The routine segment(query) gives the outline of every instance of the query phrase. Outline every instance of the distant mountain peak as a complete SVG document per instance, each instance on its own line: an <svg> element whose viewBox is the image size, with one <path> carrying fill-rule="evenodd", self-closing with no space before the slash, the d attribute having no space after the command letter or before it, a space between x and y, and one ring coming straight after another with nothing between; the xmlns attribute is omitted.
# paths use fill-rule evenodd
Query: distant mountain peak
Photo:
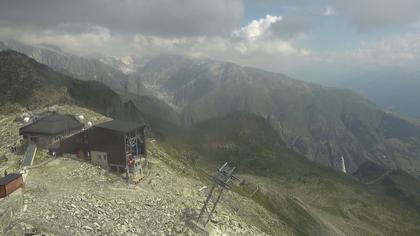
<svg viewBox="0 0 420 236"><path fill-rule="evenodd" d="M160 55L149 61L137 74L147 88L153 91L155 95L172 105L182 112L184 125L189 126L217 117L224 116L232 112L245 111L268 118L269 122L290 148L306 156L310 159L341 170L342 166L341 156L345 157L346 171L350 173L356 171L360 163L370 160L390 166L394 165L393 161L397 161L407 169L411 169L400 156L413 160L417 158L410 150L399 146L398 142L407 143L407 139L412 140L413 149L420 150L420 129L409 120L387 113L370 101L347 89L330 88L289 78L283 74L268 72L258 69L240 66L235 64L208 60L194 60L181 57ZM410 130L417 130L417 135ZM420 170L419 164L415 169Z"/></svg>
<svg viewBox="0 0 420 236"><path fill-rule="evenodd" d="M38 44L37 46L45 48L51 50L58 52L61 52L59 53L63 52L59 46L51 44L43 43L42 44Z"/></svg>

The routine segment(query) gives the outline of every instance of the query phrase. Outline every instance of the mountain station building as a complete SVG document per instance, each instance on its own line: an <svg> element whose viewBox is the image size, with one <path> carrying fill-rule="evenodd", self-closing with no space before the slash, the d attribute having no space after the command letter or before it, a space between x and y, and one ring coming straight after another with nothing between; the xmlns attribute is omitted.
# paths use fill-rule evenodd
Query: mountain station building
<svg viewBox="0 0 420 236"><path fill-rule="evenodd" d="M46 148L63 138L67 136L71 135L80 131L86 126L78 120L75 116L71 115L65 115L53 112L37 119L30 124L22 127L19 130L19 135L23 137L24 141L36 144L37 146Z"/></svg>
<svg viewBox="0 0 420 236"><path fill-rule="evenodd" d="M113 171L120 172L125 171L129 177L134 177L139 174L143 174L147 166L146 155L145 124L143 124L126 121L116 120L112 120L104 123L97 124L81 132L60 141L58 152L63 153L70 154L79 159L91 162L104 168Z"/></svg>

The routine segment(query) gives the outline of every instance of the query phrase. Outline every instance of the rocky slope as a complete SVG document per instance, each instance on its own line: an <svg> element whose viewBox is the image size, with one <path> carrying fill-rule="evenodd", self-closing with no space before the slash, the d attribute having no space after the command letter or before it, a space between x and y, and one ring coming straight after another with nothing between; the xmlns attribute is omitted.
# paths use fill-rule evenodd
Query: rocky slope
<svg viewBox="0 0 420 236"><path fill-rule="evenodd" d="M155 120L161 120L172 123L180 124L180 117L177 111L164 102L152 95L151 91L145 88L136 75L130 75L122 72L134 72L137 68L141 68L148 59L128 57L124 59L109 57L98 56L98 58L85 58L77 56L61 51L60 48L48 45L44 45L32 46L20 43L16 41L0 42L0 51L10 49L17 51L59 72L74 78L85 81L97 81L103 83L113 90L122 97L124 101L132 100L135 106L142 110L143 114L148 117L150 121Z"/></svg>
<svg viewBox="0 0 420 236"><path fill-rule="evenodd" d="M355 178L322 166L309 160L287 148L277 133L273 130L265 119L250 113L237 112L223 117L211 119L195 125L189 130L177 130L170 136L164 139L165 149L170 155L179 159L195 168L211 171L226 161L230 161L238 165L238 172L246 181L245 185L236 189L238 193L252 199L274 214L296 235L387 235L391 234L414 235L418 233L417 223L420 212L420 182L403 171L390 172L389 178L370 183L377 176L359 175ZM371 173L370 169L366 171L359 170L358 172Z"/></svg>
<svg viewBox="0 0 420 236"><path fill-rule="evenodd" d="M266 72L250 68L245 68L229 63L193 59L176 56L160 56L150 59L130 61L124 60L125 64L129 63L132 68L139 70L128 76L98 60L81 58L62 52L58 49L44 46L34 47L14 42L0 45L0 48L15 48L56 69L84 80L96 80L104 82L125 99L133 101L132 105L140 109L149 121L159 126L182 125L190 126L213 117L219 117L237 111L248 111L268 119L273 128L275 128L289 147L303 154L310 159L334 168L340 168L343 155L348 171L353 172L367 160L395 169L403 169L415 176L420 175L419 145L419 126L404 118L384 111L365 99L347 90L328 88L290 79L284 75ZM115 67L118 60L102 60Z"/></svg>
<svg viewBox="0 0 420 236"><path fill-rule="evenodd" d="M101 82L113 89L117 91L129 91L138 94L144 94L146 93L144 88L140 81L135 79L130 79L130 77L119 70L108 65L97 59L80 57L62 51L57 47L52 47L47 45L31 46L15 41L11 41L7 42L0 42L0 51L10 49L17 51L30 57L42 64L44 64L57 71L72 77L82 80L92 80Z"/></svg>
<svg viewBox="0 0 420 236"><path fill-rule="evenodd" d="M195 235L195 230L189 226L190 220L195 218L205 199L206 190L199 190L204 186L209 186L210 182L197 171L173 156L169 155L158 141L149 141L148 146L148 155L150 162L150 171L144 180L137 186L128 186L122 177L87 163L67 158L52 159L43 150L39 150L35 158L35 167L31 168L26 178L26 184L22 192L10 197L23 198L21 210L10 219L11 224L0 226L0 234L9 235L167 235ZM292 233L288 227L262 206L247 198L233 192L226 192L216 211L213 219L206 228L210 235L286 235ZM6 148L7 144L12 144L17 138L16 125L13 114L0 116L4 133L0 133L2 155L7 156L10 162L0 163L0 169L7 168L10 173L18 168L12 160L19 162L20 156L10 155L10 150ZM60 112L84 115L87 121L99 122L108 118L81 107L67 105L54 107ZM1 208L9 202L0 201ZM0 213L0 217L11 217L5 216Z"/></svg>
<svg viewBox="0 0 420 236"><path fill-rule="evenodd" d="M58 159L50 162L44 166L30 170L24 192L24 204L22 212L13 219L13 224L4 232L8 235L17 235L25 233L41 232L50 235L190 235L194 232L187 226L190 215L199 210L205 197L205 193L198 190L204 185L199 181L184 174L179 170L168 167L165 157L158 155L151 145L151 174L136 187L130 187L118 176L106 173L106 171L88 164L68 159ZM248 219L243 219L240 214L251 215L254 210L265 216L266 224L275 223L276 219L270 219L270 213L251 201L233 194L227 194L217 210L215 219L209 226L210 235L230 234L235 235L262 235L268 232L250 223L252 218ZM239 214L233 211L234 207L241 210Z"/></svg>
<svg viewBox="0 0 420 236"><path fill-rule="evenodd" d="M59 104L79 104L111 117L139 121L144 121L142 114L132 102L123 102L119 95L102 83L94 81L83 81L66 76L56 72L44 65L38 63L34 60L20 53L10 50L0 51L0 108L2 112L13 112L22 108L27 108L31 109Z"/></svg>
<svg viewBox="0 0 420 236"><path fill-rule="evenodd" d="M248 146L249 156L258 156L265 152L266 157L255 159L251 166L244 164L249 157L245 156L243 162L239 162L239 176L247 181L244 185L224 194L213 219L206 228L210 235L387 235L391 234L408 235L417 235L420 231L417 224L419 215L411 205L392 196L382 196L378 185L365 186L347 176L313 163L285 148L275 132L265 132L270 128L266 121L257 116L238 113L226 118L213 120L200 124L199 128L207 134L194 144L190 141L185 143L176 136L178 146L169 139L162 141L149 140L147 147L150 164L150 173L136 186L128 186L121 177L93 165L68 158L50 159L42 149L37 154L35 161L42 164L29 170L26 185L22 192L23 202L21 210L11 218L11 224L2 229L5 235L155 235L195 235L195 231L188 222L197 215L207 193L199 189L210 184L205 173L212 173L215 166L226 160L238 161L235 152ZM83 108L74 106L56 106L58 111L85 115L87 120L101 121L108 118ZM12 114L0 117L5 127L15 128ZM18 137L11 129L11 135L4 136L5 132L0 134L3 143L10 143ZM268 172L257 166L277 169ZM196 131L192 131L192 138L197 138ZM7 155L11 159L20 157ZM212 158L223 155L222 159ZM198 158L193 162L191 156ZM418 185L415 180L411 184Z"/></svg>
<svg viewBox="0 0 420 236"><path fill-rule="evenodd" d="M411 180L409 188L400 187L399 181L395 181L397 192L407 196L385 194L377 185L366 186L348 176L318 165L306 159L287 148L280 136L269 124L270 119L253 114L239 112L225 117L211 119L193 126L191 130L177 126L152 126L153 132L157 131L163 136L157 141L148 143L148 149L151 160L151 172L137 188L128 188L120 177L110 174L88 164L64 158L51 161L30 171L23 194L24 202L22 212L14 216L13 223L5 228L6 235L42 233L53 235L109 235L132 234L136 235L175 234L193 234L193 229L187 225L188 219L195 216L206 194L198 189L210 184L206 175L227 160L238 162L239 172L247 184L225 195L213 221L207 229L211 235L361 235L387 235L392 234L419 235L417 202L409 199L417 196L415 190L416 180ZM0 118L2 126L13 129L0 134L2 149L6 154L6 161L0 162L1 170L5 166L11 170L18 168L19 156L8 154L7 146L17 139L17 125L13 120L20 107L47 108L52 102L76 104L97 110L104 115L115 116L121 101L115 92L96 82L79 81L57 73L21 54L11 51L0 52L0 81L5 89L1 101L7 101L8 113L2 111ZM49 160L45 151L40 150L35 160ZM71 108L73 114L84 114L88 119L92 119L88 112ZM44 88L49 88L49 93L44 92ZM123 111L134 111L127 107ZM89 86L90 82L98 86ZM399 173L398 178L405 177Z"/></svg>
<svg viewBox="0 0 420 236"><path fill-rule="evenodd" d="M122 57L108 56L99 55L94 57L98 58L101 62L102 62L118 70L119 70L128 75L131 75L139 69L143 67L144 65L150 58L146 57L134 56L126 56Z"/></svg>
<svg viewBox="0 0 420 236"><path fill-rule="evenodd" d="M402 118L386 112L366 99L348 90L329 88L291 79L283 75L239 66L234 64L207 60L199 60L173 56L160 56L153 59L142 68L137 74L147 88L152 90L164 100L181 111L184 125L189 126L208 119L222 116L237 111L247 111L265 117L278 132L289 147L322 164L336 168L341 167L341 157L343 156L349 171L354 172L360 164L367 160L371 160L379 164L394 168L402 168L416 175L420 169L420 161L418 157L420 150L420 127Z"/></svg>

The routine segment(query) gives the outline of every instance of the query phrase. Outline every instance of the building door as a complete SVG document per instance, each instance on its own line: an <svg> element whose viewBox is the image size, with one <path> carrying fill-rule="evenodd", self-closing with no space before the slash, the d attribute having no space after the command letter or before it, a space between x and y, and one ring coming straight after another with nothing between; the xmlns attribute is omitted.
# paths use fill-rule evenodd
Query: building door
<svg viewBox="0 0 420 236"><path fill-rule="evenodd" d="M30 137L30 141L33 143L37 144L38 142L38 137Z"/></svg>
<svg viewBox="0 0 420 236"><path fill-rule="evenodd" d="M93 163L100 166L105 167L108 165L107 158L107 153L105 152L95 151L91 151L91 157L92 163Z"/></svg>
<svg viewBox="0 0 420 236"><path fill-rule="evenodd" d="M87 161L91 161L90 154L89 156L89 151L84 150L80 149L78 149L77 151L76 149L76 154L77 158Z"/></svg>

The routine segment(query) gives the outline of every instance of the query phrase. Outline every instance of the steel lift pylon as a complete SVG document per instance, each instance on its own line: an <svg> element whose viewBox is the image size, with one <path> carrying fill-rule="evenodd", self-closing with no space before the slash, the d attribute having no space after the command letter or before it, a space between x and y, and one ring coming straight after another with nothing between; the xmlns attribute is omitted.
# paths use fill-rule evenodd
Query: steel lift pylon
<svg viewBox="0 0 420 236"><path fill-rule="evenodd" d="M214 212L218 203L220 200L224 191L225 190L229 190L234 182L240 182L241 185L245 182L232 174L237 168L227 162L222 166L220 167L214 175L210 177L213 183L212 187L208 193L204 204L200 211L199 215L197 219L197 223L198 223L205 227L211 219L212 215Z"/></svg>

